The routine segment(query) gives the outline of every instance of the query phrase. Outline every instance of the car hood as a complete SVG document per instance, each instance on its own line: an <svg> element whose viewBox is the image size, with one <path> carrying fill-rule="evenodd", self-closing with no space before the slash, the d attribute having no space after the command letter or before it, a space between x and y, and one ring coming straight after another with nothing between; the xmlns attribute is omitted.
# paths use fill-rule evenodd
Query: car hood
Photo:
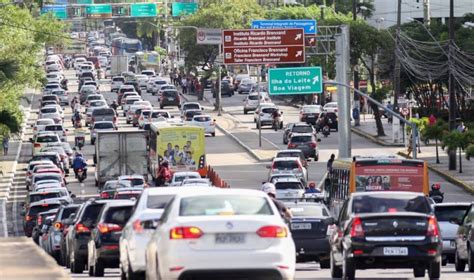
<svg viewBox="0 0 474 280"><path fill-rule="evenodd" d="M459 225L453 224L447 221L440 221L442 222L438 222L441 231L441 235L443 238L444 239L455 239Z"/></svg>

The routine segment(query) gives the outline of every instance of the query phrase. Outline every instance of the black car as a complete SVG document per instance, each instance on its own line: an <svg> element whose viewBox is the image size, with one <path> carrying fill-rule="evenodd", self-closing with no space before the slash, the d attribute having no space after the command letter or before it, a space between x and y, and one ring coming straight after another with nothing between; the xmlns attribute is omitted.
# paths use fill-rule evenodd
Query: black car
<svg viewBox="0 0 474 280"><path fill-rule="evenodd" d="M438 223L428 199L423 193L403 192L374 192L352 193L350 198L343 203L336 226L330 237L331 252L330 257L331 274L333 278L355 279L356 270L364 269L385 268L412 268L415 277L423 277L428 269L429 279L439 279L441 268L442 241Z"/></svg>
<svg viewBox="0 0 474 280"><path fill-rule="evenodd" d="M64 230L67 226L66 222L69 217L79 209L80 204L69 204L67 205L63 205L59 208L55 218L52 223L53 226L49 228L49 232L48 234L50 239L51 247L51 253L53 257L57 260L58 264L65 265L65 258L66 260L64 241Z"/></svg>
<svg viewBox="0 0 474 280"><path fill-rule="evenodd" d="M159 97L160 107L160 109L162 109L166 106L177 106L179 109L181 106L179 94L177 90L164 90Z"/></svg>
<svg viewBox="0 0 474 280"><path fill-rule="evenodd" d="M223 96L227 95L228 97L232 97L234 94L234 89L232 84L227 80L223 80L221 83L221 96ZM212 90L213 96L215 99L218 93L215 86Z"/></svg>
<svg viewBox="0 0 474 280"><path fill-rule="evenodd" d="M114 268L119 267L120 257L119 242L122 230L132 213L132 210L135 204L135 201L127 200L110 200L103 208L98 217L97 224L92 231L88 246L88 266L89 276L103 277L105 268Z"/></svg>
<svg viewBox="0 0 474 280"><path fill-rule="evenodd" d="M336 113L332 112L322 112L316 122L316 126L318 131L322 129L325 124L327 118L327 123L330 129L332 129L336 131L338 131L338 118Z"/></svg>
<svg viewBox="0 0 474 280"><path fill-rule="evenodd" d="M470 207L465 214L463 218L459 221L453 220L453 223L457 223L459 226L457 232L456 238L455 269L459 272L464 271L466 264L468 265L468 269L470 272L474 272L474 229L473 225L474 221L474 203L472 203Z"/></svg>
<svg viewBox="0 0 474 280"><path fill-rule="evenodd" d="M91 235L91 230L95 227L98 215L107 201L101 200L93 200L93 199L84 203L78 211L77 215L74 215L74 221L69 226L67 230L66 241L66 249L70 268L72 273L81 273L84 271L88 258L88 252L87 245Z"/></svg>
<svg viewBox="0 0 474 280"><path fill-rule="evenodd" d="M46 223L46 217L57 214L58 209L57 208L55 209L51 209L47 211L39 213L38 213L35 226L33 228L32 233L32 237L33 241L37 244L39 244L39 239L42 235L44 233L43 228L43 227Z"/></svg>
<svg viewBox="0 0 474 280"><path fill-rule="evenodd" d="M293 215L289 225L295 245L296 249L297 262L315 261L319 262L321 268L329 268L330 266L329 256L330 252L328 229L330 227L334 224L335 220L331 215L327 207L323 204L311 202L289 202L284 204L289 208L290 208Z"/></svg>
<svg viewBox="0 0 474 280"><path fill-rule="evenodd" d="M312 133L316 136L316 132L312 125L307 123L288 123L285 128L284 130L283 137L283 142L284 144L288 144L288 142L291 137L292 133Z"/></svg>
<svg viewBox="0 0 474 280"><path fill-rule="evenodd" d="M24 209L20 214L24 216L23 227L25 236L30 237L32 236L33 229L36 225L38 214L44 212L54 209L59 208L62 204L58 200L54 199L52 200L46 200L35 202L30 204L29 207L26 211Z"/></svg>

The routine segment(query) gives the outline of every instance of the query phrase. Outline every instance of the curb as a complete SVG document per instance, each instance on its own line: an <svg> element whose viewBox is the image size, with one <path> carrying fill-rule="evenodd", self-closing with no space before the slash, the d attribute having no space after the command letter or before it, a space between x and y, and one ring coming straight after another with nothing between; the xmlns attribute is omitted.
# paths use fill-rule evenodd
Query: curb
<svg viewBox="0 0 474 280"><path fill-rule="evenodd" d="M271 160L272 159L266 159L262 158L259 156L249 147L234 135L230 132L225 129L218 124L216 122L216 128L217 128L226 135L230 137L238 144L243 148L256 160L260 162L263 162Z"/></svg>
<svg viewBox="0 0 474 280"><path fill-rule="evenodd" d="M474 188L462 181L450 175L439 169L428 164L428 168L449 182L462 188L466 191L472 194L474 194ZM400 151L397 154L405 158L407 158L411 159L412 157L409 156L405 153Z"/></svg>
<svg viewBox="0 0 474 280"><path fill-rule="evenodd" d="M373 142L382 146L391 147L402 147L406 146L404 144L386 143L385 141L381 140L374 136L369 134L370 133L365 132L360 129L353 127L351 127L351 131L358 135L367 139Z"/></svg>

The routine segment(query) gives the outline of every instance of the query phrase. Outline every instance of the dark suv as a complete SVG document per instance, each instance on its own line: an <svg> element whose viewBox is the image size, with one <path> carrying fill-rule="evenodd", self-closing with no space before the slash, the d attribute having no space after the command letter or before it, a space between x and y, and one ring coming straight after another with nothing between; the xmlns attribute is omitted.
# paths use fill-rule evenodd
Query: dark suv
<svg viewBox="0 0 474 280"><path fill-rule="evenodd" d="M90 200L85 202L74 217L74 221L68 228L66 238L66 249L69 260L69 263L72 273L81 273L84 271L88 257L87 245L91 234L91 230L95 227L98 215L107 201L101 200Z"/></svg>
<svg viewBox="0 0 474 280"><path fill-rule="evenodd" d="M119 241L123 228L130 217L136 201L126 200L110 200L103 208L98 217L97 224L92 231L88 246L88 270L90 276L103 277L105 268L112 268L119 267L120 260Z"/></svg>
<svg viewBox="0 0 474 280"><path fill-rule="evenodd" d="M160 107L160 109L162 109L166 106L176 106L179 108L181 107L179 94L177 90L164 90L159 97Z"/></svg>
<svg viewBox="0 0 474 280"><path fill-rule="evenodd" d="M28 209L26 211L22 211L21 214L24 216L23 225L24 232L26 237L31 237L33 229L35 226L37 221L37 217L39 213L45 212L50 210L59 208L63 204L56 199L49 199L51 200L46 199L41 201L35 202L30 204Z"/></svg>
<svg viewBox="0 0 474 280"><path fill-rule="evenodd" d="M339 217L330 239L331 250L330 259L331 274L332 278L354 279L357 269L377 269L412 268L415 277L424 277L427 269L430 279L439 279L441 268L442 240L438 223L428 199L423 193L403 192L370 192L352 193L349 199L345 201L340 212Z"/></svg>

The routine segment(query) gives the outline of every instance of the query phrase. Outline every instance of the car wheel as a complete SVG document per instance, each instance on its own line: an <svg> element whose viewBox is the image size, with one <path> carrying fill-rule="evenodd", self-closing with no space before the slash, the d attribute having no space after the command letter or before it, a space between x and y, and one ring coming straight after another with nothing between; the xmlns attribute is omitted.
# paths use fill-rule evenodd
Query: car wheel
<svg viewBox="0 0 474 280"><path fill-rule="evenodd" d="M104 275L104 266L103 262L99 259L97 259L95 263L93 269L93 276L98 277L103 277Z"/></svg>
<svg viewBox="0 0 474 280"><path fill-rule="evenodd" d="M88 275L92 277L93 276L94 276L93 272L94 274L94 267L91 265L89 265L88 268Z"/></svg>
<svg viewBox="0 0 474 280"><path fill-rule="evenodd" d="M314 156L314 160L317 161L319 160L319 155L318 154Z"/></svg>
<svg viewBox="0 0 474 280"><path fill-rule="evenodd" d="M120 279L123 280L127 280L127 278L126 274L123 269L123 267L121 267L120 270Z"/></svg>
<svg viewBox="0 0 474 280"><path fill-rule="evenodd" d="M249 112L246 110L243 111L245 115Z"/></svg>
<svg viewBox="0 0 474 280"><path fill-rule="evenodd" d="M348 280L354 280L355 278L355 273L356 271L353 259L349 258L348 259L345 253L344 255L342 268L343 272L343 279Z"/></svg>
<svg viewBox="0 0 474 280"><path fill-rule="evenodd" d="M215 132L214 132L210 134L213 136L211 137L215 137Z"/></svg>
<svg viewBox="0 0 474 280"><path fill-rule="evenodd" d="M441 268L441 263L438 261L433 261L435 262L431 262L429 265L428 271L429 277L430 280L434 279L438 279L440 278Z"/></svg>
<svg viewBox="0 0 474 280"><path fill-rule="evenodd" d="M330 268L331 264L330 266L330 259L324 259L319 261L320 267L322 269L326 269Z"/></svg>
<svg viewBox="0 0 474 280"><path fill-rule="evenodd" d="M474 272L474 253L470 248L470 244L467 244L468 248L468 268L469 272Z"/></svg>
<svg viewBox="0 0 474 280"><path fill-rule="evenodd" d="M444 259L443 259L441 263L443 265L441 266L446 266L448 262L448 259L446 258Z"/></svg>
<svg viewBox="0 0 474 280"><path fill-rule="evenodd" d="M330 263L331 277L334 278L341 278L342 276L342 271L341 267L337 266L336 266L334 258L333 253L330 253Z"/></svg>
<svg viewBox="0 0 474 280"><path fill-rule="evenodd" d="M130 124L130 121L128 120L126 120L126 124Z"/></svg>
<svg viewBox="0 0 474 280"><path fill-rule="evenodd" d="M138 125L135 123L132 124L134 128L135 127Z"/></svg>
<svg viewBox="0 0 474 280"><path fill-rule="evenodd" d="M287 145L288 143L288 139L287 141L286 136L283 140L283 144Z"/></svg>
<svg viewBox="0 0 474 280"><path fill-rule="evenodd" d="M418 266L413 268L413 273L415 278L421 277L425 277L425 274L426 270L424 266Z"/></svg>
<svg viewBox="0 0 474 280"><path fill-rule="evenodd" d="M129 261L128 268L128 275L127 279L130 280L139 280L144 278L144 274L140 272L133 272Z"/></svg>
<svg viewBox="0 0 474 280"><path fill-rule="evenodd" d="M75 261L70 260L70 269L72 273L82 273L84 270L85 265L84 262L78 259L73 260Z"/></svg>
<svg viewBox="0 0 474 280"><path fill-rule="evenodd" d="M160 109L163 109L164 107L161 103L160 105Z"/></svg>
<svg viewBox="0 0 474 280"><path fill-rule="evenodd" d="M458 272L464 272L466 263L465 260L460 259L456 250L455 255L455 270Z"/></svg>
<svg viewBox="0 0 474 280"><path fill-rule="evenodd" d="M90 139L92 140L90 141L91 145L94 145L95 144L95 140Z"/></svg>

